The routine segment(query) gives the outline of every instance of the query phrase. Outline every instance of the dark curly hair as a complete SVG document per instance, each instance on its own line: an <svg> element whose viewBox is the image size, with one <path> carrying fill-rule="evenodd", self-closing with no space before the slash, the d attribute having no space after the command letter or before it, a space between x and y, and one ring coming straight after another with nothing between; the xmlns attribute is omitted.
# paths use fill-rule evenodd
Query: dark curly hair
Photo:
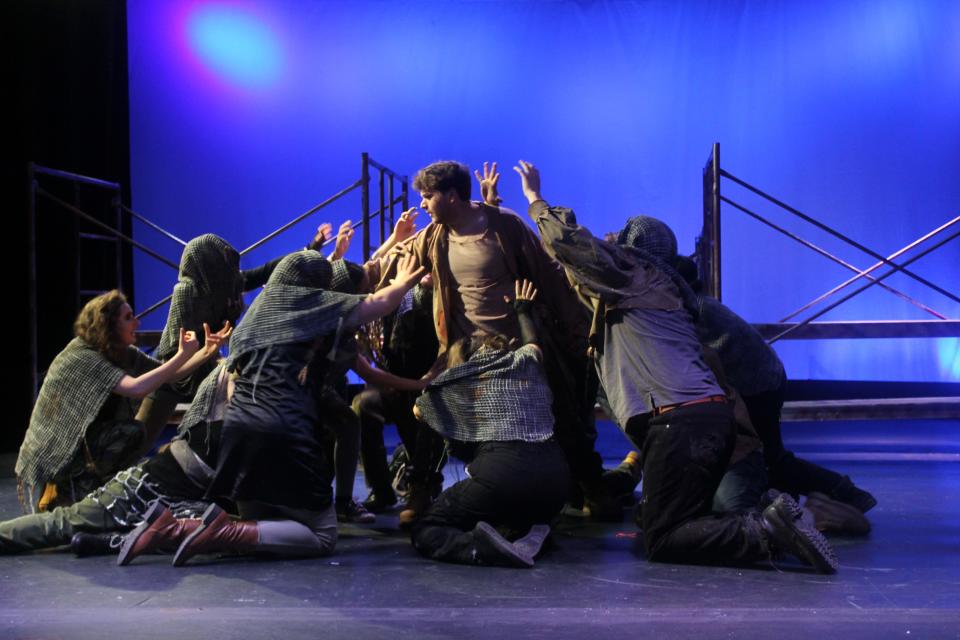
<svg viewBox="0 0 960 640"><path fill-rule="evenodd" d="M126 347L118 337L116 329L116 321L122 306L128 302L124 294L120 291L115 289L100 295L90 300L81 310L74 323L74 331L75 335L91 345L113 363L122 366L126 351Z"/></svg>
<svg viewBox="0 0 960 640"><path fill-rule="evenodd" d="M418 171L413 180L413 187L420 192L434 192L443 193L453 188L463 201L470 201L472 183L469 168L465 165L455 161L437 161Z"/></svg>
<svg viewBox="0 0 960 640"><path fill-rule="evenodd" d="M513 351L520 345L501 334L479 334L458 339L449 347L447 357L447 367L451 368L467 362L474 354L482 348L486 348L496 351Z"/></svg>

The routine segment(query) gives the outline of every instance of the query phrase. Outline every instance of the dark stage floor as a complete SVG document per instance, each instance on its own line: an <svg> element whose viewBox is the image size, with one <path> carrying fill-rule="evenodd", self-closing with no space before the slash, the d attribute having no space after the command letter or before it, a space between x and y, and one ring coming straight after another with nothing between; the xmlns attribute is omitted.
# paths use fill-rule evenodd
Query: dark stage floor
<svg viewBox="0 0 960 640"><path fill-rule="evenodd" d="M635 551L632 525L597 525L569 517L556 536L556 546L529 571L444 565L420 559L396 527L396 515L381 517L377 525L344 527L335 557L302 561L222 561L175 570L164 556L141 558L132 567L118 568L113 557L78 559L65 552L0 558L0 638L296 638L567 637L771 638L960 638L960 420L785 424L788 442L799 452L848 474L878 497L879 505L869 514L875 528L869 537L833 539L842 565L836 576L820 576L788 563L744 569L649 564ZM601 449L612 465L624 453L625 441L607 424L601 432ZM18 515L13 478L0 478L0 518Z"/></svg>

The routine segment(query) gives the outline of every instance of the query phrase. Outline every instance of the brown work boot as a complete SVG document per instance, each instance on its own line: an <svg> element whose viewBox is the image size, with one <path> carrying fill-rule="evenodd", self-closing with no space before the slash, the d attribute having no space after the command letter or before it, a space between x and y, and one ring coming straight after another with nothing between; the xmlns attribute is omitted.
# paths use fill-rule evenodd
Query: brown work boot
<svg viewBox="0 0 960 640"><path fill-rule="evenodd" d="M145 553L170 553L176 550L183 540L200 526L200 519L176 519L165 505L157 500L146 513L143 522L125 536L117 561L118 566L126 566L137 557Z"/></svg>
<svg viewBox="0 0 960 640"><path fill-rule="evenodd" d="M412 526L425 513L432 503L431 489L428 485L420 483L411 484L408 500L404 508L399 514L399 525L401 529L406 529Z"/></svg>
<svg viewBox="0 0 960 640"><path fill-rule="evenodd" d="M195 555L223 552L241 553L254 550L259 542L259 531L256 521L240 521L234 520L216 504L211 504L201 518L201 525L183 540L173 559L173 566L181 566Z"/></svg>

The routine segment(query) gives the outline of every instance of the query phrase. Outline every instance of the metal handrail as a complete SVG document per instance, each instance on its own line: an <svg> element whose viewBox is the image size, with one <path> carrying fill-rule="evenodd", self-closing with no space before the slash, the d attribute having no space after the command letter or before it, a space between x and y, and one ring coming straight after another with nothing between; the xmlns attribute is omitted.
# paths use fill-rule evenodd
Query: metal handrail
<svg viewBox="0 0 960 640"><path fill-rule="evenodd" d="M358 180L331 197L309 209L305 212L262 238L240 252L241 257L242 256L259 247L306 218L351 192L362 185L362 181Z"/></svg>
<svg viewBox="0 0 960 640"><path fill-rule="evenodd" d="M47 175L85 184L119 191L121 188L120 184L71 172L54 169L30 162L29 169L35 174L40 174Z"/></svg>
<svg viewBox="0 0 960 640"><path fill-rule="evenodd" d="M960 222L960 216L959 216L910 243L892 254L886 260L876 263L870 267L844 282L793 312L780 321L785 322L829 297L862 277L868 277L868 274L882 266L894 264L888 261L899 256L959 222Z"/></svg>
<svg viewBox="0 0 960 640"><path fill-rule="evenodd" d="M823 315L843 303L893 274L897 273L898 269L892 269L874 280L868 283L800 322L788 328L768 341L771 344L781 339L790 333L810 323L815 319ZM903 265L909 265L956 238L960 236L960 230L952 235L905 261Z"/></svg>
<svg viewBox="0 0 960 640"><path fill-rule="evenodd" d="M887 258L836 230L755 187L720 168L720 174L792 214L821 229L893 268L901 271L906 275L922 283L956 302L960 302L960 297L909 271L902 269L902 266L892 262Z"/></svg>
<svg viewBox="0 0 960 640"><path fill-rule="evenodd" d="M127 207L121 203L120 205L121 209L168 238L178 243L182 246L186 246L187 242L174 235L156 224Z"/></svg>
<svg viewBox="0 0 960 640"><path fill-rule="evenodd" d="M41 188L37 187L36 193L49 199L96 226L121 239L174 269L179 271L179 266L175 263L155 252L144 245L104 223L98 220L89 214Z"/></svg>
<svg viewBox="0 0 960 640"><path fill-rule="evenodd" d="M870 280L876 279L866 271L862 271L853 265L834 255L824 249L777 225L725 196L721 196L721 200L727 203L764 224L851 271ZM946 320L947 316L943 315L906 294L884 283L878 285L922 310L942 320ZM779 321L786 322L792 315L788 317Z"/></svg>

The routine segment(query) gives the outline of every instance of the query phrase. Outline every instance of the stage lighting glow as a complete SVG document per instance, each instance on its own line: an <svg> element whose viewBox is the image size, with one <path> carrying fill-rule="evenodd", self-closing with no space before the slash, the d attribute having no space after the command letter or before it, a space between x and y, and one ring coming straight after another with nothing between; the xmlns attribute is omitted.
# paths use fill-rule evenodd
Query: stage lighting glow
<svg viewBox="0 0 960 640"><path fill-rule="evenodd" d="M190 46L203 65L223 78L248 88L261 88L271 85L278 77L281 65L281 48L274 34L261 18L234 4L212 3L198 5L188 16L186 30Z"/></svg>
<svg viewBox="0 0 960 640"><path fill-rule="evenodd" d="M942 338L937 340L937 344L938 356L943 376L946 381L960 381L960 339L956 338Z"/></svg>

